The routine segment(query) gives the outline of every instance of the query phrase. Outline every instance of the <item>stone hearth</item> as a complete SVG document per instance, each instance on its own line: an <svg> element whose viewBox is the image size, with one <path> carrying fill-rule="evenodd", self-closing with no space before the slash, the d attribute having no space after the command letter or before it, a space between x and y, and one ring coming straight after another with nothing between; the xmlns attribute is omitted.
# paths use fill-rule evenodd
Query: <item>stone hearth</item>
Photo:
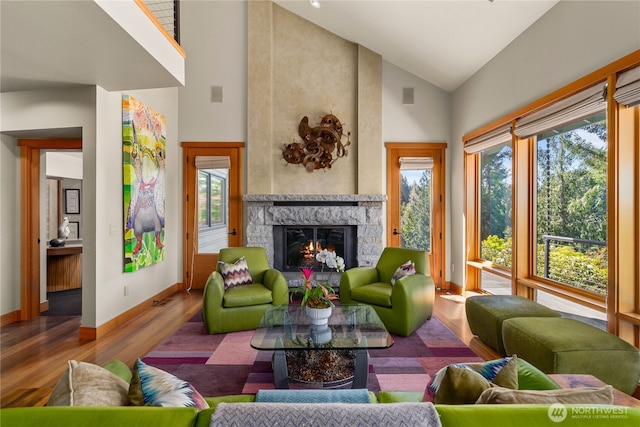
<svg viewBox="0 0 640 427"><path fill-rule="evenodd" d="M382 222L383 206L387 195L265 195L243 195L247 228L245 233L247 246L262 246L266 250L270 265L274 263L274 225L356 225L357 265L375 265L383 249L383 226Z"/></svg>

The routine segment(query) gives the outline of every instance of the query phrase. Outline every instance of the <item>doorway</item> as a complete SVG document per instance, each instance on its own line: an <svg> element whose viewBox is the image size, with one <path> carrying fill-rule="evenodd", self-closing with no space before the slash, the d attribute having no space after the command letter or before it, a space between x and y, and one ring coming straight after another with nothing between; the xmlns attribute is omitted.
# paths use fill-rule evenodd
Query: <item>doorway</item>
<svg viewBox="0 0 640 427"><path fill-rule="evenodd" d="M42 151L52 151L65 150L82 151L82 139L70 139L18 139L18 145L21 151L21 214L23 221L21 233L21 303L20 320L28 320L38 317L41 311L41 289L40 261L41 257L40 196L40 156Z"/></svg>
<svg viewBox="0 0 640 427"><path fill-rule="evenodd" d="M431 274L437 289L447 289L444 275L445 255L445 225L444 221L445 207L445 143L386 143L387 155L387 194L388 198L387 223L387 241L389 246L409 247L428 251Z"/></svg>
<svg viewBox="0 0 640 427"><path fill-rule="evenodd" d="M183 192L184 196L183 213L183 285L185 289L203 289L209 276L216 268L219 248L241 246L243 241L242 224L242 158L244 143L224 142L216 143L196 142L183 142Z"/></svg>

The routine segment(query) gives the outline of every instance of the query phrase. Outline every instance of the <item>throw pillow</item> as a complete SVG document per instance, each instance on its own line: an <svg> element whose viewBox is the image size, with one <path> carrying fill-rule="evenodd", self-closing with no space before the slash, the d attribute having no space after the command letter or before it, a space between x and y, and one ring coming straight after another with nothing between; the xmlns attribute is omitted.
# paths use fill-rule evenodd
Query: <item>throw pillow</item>
<svg viewBox="0 0 640 427"><path fill-rule="evenodd" d="M104 368L94 364L70 360L68 363L68 367L56 385L48 401L47 406L125 406L129 404L129 400L127 396L129 385L126 381Z"/></svg>
<svg viewBox="0 0 640 427"><path fill-rule="evenodd" d="M399 266L396 270L391 280L391 285L394 286L396 281L403 277L412 275L416 273L415 265L410 259L408 261Z"/></svg>
<svg viewBox="0 0 640 427"><path fill-rule="evenodd" d="M439 404L466 404L475 403L483 392L487 389L491 387L491 383L475 371L466 368L451 366L445 367L445 374L441 380L439 388L434 397L434 403Z"/></svg>
<svg viewBox="0 0 640 427"><path fill-rule="evenodd" d="M227 263L220 261L217 263L224 282L224 288L227 289L234 286L249 284L253 284L253 281L246 261L246 257L243 256L234 263Z"/></svg>
<svg viewBox="0 0 640 427"><path fill-rule="evenodd" d="M185 381L180 379L169 373L158 368L146 364L137 358L133 371L133 375L129 390L129 396L132 405L140 406L144 405L170 407L195 407L201 410L210 407L205 400L192 385Z"/></svg>
<svg viewBox="0 0 640 427"><path fill-rule="evenodd" d="M513 356L481 363L461 363L448 365L441 369L431 378L426 390L424 400L439 403L445 403L443 400L459 402L464 399L466 403L474 403L485 389L495 385L508 388L517 389L518 385L517 356ZM468 370L476 375L459 372L458 369ZM446 382L446 389L441 393L440 389L443 382ZM470 395L464 388L471 387L473 391ZM461 394L460 398L452 397L457 391ZM472 382L468 386L465 381ZM484 387L480 390L480 384ZM480 393L475 394L479 389Z"/></svg>
<svg viewBox="0 0 640 427"><path fill-rule="evenodd" d="M551 404L555 403L568 404L600 404L609 405L613 404L613 388L610 384L599 388L595 387L585 387L570 389L548 390L514 390L497 387L486 390L481 394L476 403L481 404Z"/></svg>

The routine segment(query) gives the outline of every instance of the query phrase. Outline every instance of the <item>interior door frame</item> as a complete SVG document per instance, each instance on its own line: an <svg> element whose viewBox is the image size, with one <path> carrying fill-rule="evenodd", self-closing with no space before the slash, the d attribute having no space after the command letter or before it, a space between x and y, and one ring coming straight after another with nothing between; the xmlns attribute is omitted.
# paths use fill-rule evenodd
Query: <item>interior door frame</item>
<svg viewBox="0 0 640 427"><path fill-rule="evenodd" d="M242 202L243 174L242 163L244 146L244 142L182 142L183 154L183 276L182 289L203 289L209 274L216 268L218 253L204 254L198 254L195 247L197 236L194 236L196 202L197 198L197 178L195 160L195 156L228 156L230 160L229 178L228 213L228 229L235 230L235 234L230 233L228 243L230 247L243 245L243 206Z"/></svg>
<svg viewBox="0 0 640 427"><path fill-rule="evenodd" d="M400 228L400 157L431 157L434 161L432 172L432 219L431 250L430 254L431 260L431 275L437 288L448 289L449 285L445 279L444 270L446 254L445 219L445 205L446 164L445 157L447 144L433 142L417 143L389 142L385 144L387 151L387 238L388 246L401 246L400 234L394 234L392 230Z"/></svg>
<svg viewBox="0 0 640 427"><path fill-rule="evenodd" d="M18 139L17 144L20 148L21 198L21 243L20 247L21 261L20 288L21 300L20 321L36 318L40 315L40 242L40 158L41 150L53 151L58 150L82 150L82 139Z"/></svg>

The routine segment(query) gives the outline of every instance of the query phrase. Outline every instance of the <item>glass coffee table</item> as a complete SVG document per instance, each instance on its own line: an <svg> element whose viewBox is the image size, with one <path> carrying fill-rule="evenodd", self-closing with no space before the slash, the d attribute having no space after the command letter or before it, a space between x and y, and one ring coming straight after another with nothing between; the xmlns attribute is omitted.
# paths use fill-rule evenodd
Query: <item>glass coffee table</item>
<svg viewBox="0 0 640 427"><path fill-rule="evenodd" d="M297 305L276 305L267 308L260 323L251 340L250 345L257 350L274 351L273 368L275 389L289 389L289 376L287 364L287 355L296 355L300 352L309 351L314 352L341 351L354 354L355 361L353 371L352 388L366 388L368 376L368 350L389 348L393 343L393 339L372 307L365 305L351 305L334 307L327 325L321 326L311 325L304 309ZM323 353L305 353L309 355L323 355Z"/></svg>

